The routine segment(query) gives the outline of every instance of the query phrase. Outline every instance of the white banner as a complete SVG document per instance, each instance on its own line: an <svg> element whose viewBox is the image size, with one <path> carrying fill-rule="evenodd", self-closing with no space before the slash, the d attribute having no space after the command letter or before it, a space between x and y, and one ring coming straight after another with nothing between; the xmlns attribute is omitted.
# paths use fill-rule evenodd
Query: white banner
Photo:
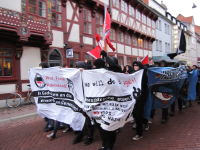
<svg viewBox="0 0 200 150"><path fill-rule="evenodd" d="M34 94L38 114L44 118L45 117L62 122L69 124L72 128L76 131L82 130L85 122L85 118L83 115L82 107L83 99L83 93L81 75L79 69L73 69L69 68L59 69L57 66L52 68L38 69L31 68L29 74L29 78L32 90Z"/></svg>
<svg viewBox="0 0 200 150"><path fill-rule="evenodd" d="M102 69L98 69L94 70L87 70L83 71L82 75L85 99L84 108L90 118L95 118L98 123L100 123L102 128L106 130L111 131L115 130L124 126L125 123L133 119L132 117L132 113L136 100L134 99L140 95L141 83L143 72L143 70L139 71L134 74L129 75L120 73L116 73Z"/></svg>
<svg viewBox="0 0 200 150"><path fill-rule="evenodd" d="M100 123L102 128L106 130L111 131L115 130L124 126L124 124L132 119L132 112L136 101L135 100L140 94L142 76L143 74L143 70L139 71L134 74L129 75L120 73L116 73L103 69L85 70L81 72L77 69L73 69L69 68L59 69L57 66L52 68L41 69L31 68L29 72L29 78L32 90L34 94L35 100L37 107L38 114L44 118L45 117L55 120L69 124L72 128L76 131L82 130L85 122L84 112L87 112L88 116L92 118L95 118L98 123ZM84 90L84 96L82 95Z"/></svg>

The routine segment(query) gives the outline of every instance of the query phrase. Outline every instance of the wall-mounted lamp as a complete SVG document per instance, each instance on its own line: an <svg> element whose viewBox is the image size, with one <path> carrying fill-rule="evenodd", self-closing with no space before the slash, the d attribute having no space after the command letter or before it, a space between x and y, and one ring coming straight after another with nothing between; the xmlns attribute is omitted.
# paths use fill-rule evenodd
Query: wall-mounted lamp
<svg viewBox="0 0 200 150"><path fill-rule="evenodd" d="M15 57L18 61L22 56L22 51L16 51L15 53Z"/></svg>
<svg viewBox="0 0 200 150"><path fill-rule="evenodd" d="M47 57L48 52L46 51L42 51L41 58L42 61L44 61L48 58Z"/></svg>

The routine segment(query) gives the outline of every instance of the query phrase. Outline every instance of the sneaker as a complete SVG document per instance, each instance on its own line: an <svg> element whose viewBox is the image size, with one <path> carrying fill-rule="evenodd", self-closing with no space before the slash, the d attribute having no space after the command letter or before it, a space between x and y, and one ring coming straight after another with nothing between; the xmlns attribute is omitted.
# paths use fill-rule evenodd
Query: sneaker
<svg viewBox="0 0 200 150"><path fill-rule="evenodd" d="M84 146L90 145L93 141L93 138L87 138L85 142L84 141Z"/></svg>
<svg viewBox="0 0 200 150"><path fill-rule="evenodd" d="M83 134L80 134L79 136L78 134L72 142L72 144L75 144L81 142L83 137Z"/></svg>
<svg viewBox="0 0 200 150"><path fill-rule="evenodd" d="M98 150L103 150L107 149L103 147Z"/></svg>
<svg viewBox="0 0 200 150"><path fill-rule="evenodd" d="M147 122L151 124L152 122L153 124L154 119L152 118Z"/></svg>
<svg viewBox="0 0 200 150"><path fill-rule="evenodd" d="M135 122L136 121L132 120L128 123L132 124L135 123Z"/></svg>
<svg viewBox="0 0 200 150"><path fill-rule="evenodd" d="M183 109L185 109L185 105L183 105Z"/></svg>
<svg viewBox="0 0 200 150"><path fill-rule="evenodd" d="M138 140L142 138L144 136L135 135L137 136L133 137L133 140Z"/></svg>
<svg viewBox="0 0 200 150"><path fill-rule="evenodd" d="M51 134L47 135L47 137L51 139L55 139L56 135L53 131Z"/></svg>
<svg viewBox="0 0 200 150"><path fill-rule="evenodd" d="M67 129L62 132L66 133L72 131L72 128L68 127Z"/></svg>
<svg viewBox="0 0 200 150"><path fill-rule="evenodd" d="M136 129L136 123L133 124L133 129Z"/></svg>
<svg viewBox="0 0 200 150"><path fill-rule="evenodd" d="M174 116L174 112L171 111L170 114L170 116Z"/></svg>
<svg viewBox="0 0 200 150"><path fill-rule="evenodd" d="M147 124L149 123L145 124L145 130L148 131L149 129L149 124Z"/></svg>

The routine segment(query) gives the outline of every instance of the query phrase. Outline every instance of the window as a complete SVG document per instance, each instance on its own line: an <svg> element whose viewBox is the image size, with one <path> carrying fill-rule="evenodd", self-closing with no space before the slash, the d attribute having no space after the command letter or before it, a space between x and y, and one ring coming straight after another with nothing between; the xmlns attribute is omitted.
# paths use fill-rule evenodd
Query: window
<svg viewBox="0 0 200 150"><path fill-rule="evenodd" d="M168 45L165 41L165 52L168 52Z"/></svg>
<svg viewBox="0 0 200 150"><path fill-rule="evenodd" d="M13 52L12 48L8 47L0 47L0 77L6 77L11 76L9 77L13 76Z"/></svg>
<svg viewBox="0 0 200 150"><path fill-rule="evenodd" d="M152 49L152 42L149 42L149 49Z"/></svg>
<svg viewBox="0 0 200 150"><path fill-rule="evenodd" d="M91 60L93 63L93 57L91 55L87 54L85 54L85 62L87 62L87 60Z"/></svg>
<svg viewBox="0 0 200 150"><path fill-rule="evenodd" d="M147 25L151 27L151 19L147 17Z"/></svg>
<svg viewBox="0 0 200 150"><path fill-rule="evenodd" d="M169 42L168 45L168 53L170 53L170 48L171 50Z"/></svg>
<svg viewBox="0 0 200 150"><path fill-rule="evenodd" d="M162 51L162 41L159 41L159 45L160 43L159 47L160 45L159 50Z"/></svg>
<svg viewBox="0 0 200 150"><path fill-rule="evenodd" d="M156 29L160 28L159 27L159 21L160 20L156 21Z"/></svg>
<svg viewBox="0 0 200 150"><path fill-rule="evenodd" d="M76 67L75 63L79 61L79 53L76 53L74 52L73 58L70 58L70 68L75 68Z"/></svg>
<svg viewBox="0 0 200 150"><path fill-rule="evenodd" d="M152 28L155 28L155 21L152 20Z"/></svg>
<svg viewBox="0 0 200 150"><path fill-rule="evenodd" d="M144 48L148 48L148 41L146 40L144 40Z"/></svg>
<svg viewBox="0 0 200 150"><path fill-rule="evenodd" d="M138 38L138 45L139 47L143 47L143 39Z"/></svg>
<svg viewBox="0 0 200 150"><path fill-rule="evenodd" d="M167 33L167 24L165 24L165 33Z"/></svg>
<svg viewBox="0 0 200 150"><path fill-rule="evenodd" d="M142 21L145 25L146 23L146 17L143 13L142 15Z"/></svg>
<svg viewBox="0 0 200 150"><path fill-rule="evenodd" d="M51 0L52 10L52 26L58 27L62 27L62 22L61 7L61 0Z"/></svg>
<svg viewBox="0 0 200 150"><path fill-rule="evenodd" d="M169 27L169 25L165 24L165 33L170 34Z"/></svg>
<svg viewBox="0 0 200 150"><path fill-rule="evenodd" d="M159 20L159 29L161 32L162 29L161 20Z"/></svg>
<svg viewBox="0 0 200 150"><path fill-rule="evenodd" d="M129 7L129 16L130 14L133 18L134 16L134 9L130 4Z"/></svg>
<svg viewBox="0 0 200 150"><path fill-rule="evenodd" d="M113 7L119 8L119 0L113 0Z"/></svg>
<svg viewBox="0 0 200 150"><path fill-rule="evenodd" d="M127 44L131 45L131 38L129 34L125 34L125 44Z"/></svg>
<svg viewBox="0 0 200 150"><path fill-rule="evenodd" d="M127 13L127 3L123 0L121 0L121 10Z"/></svg>
<svg viewBox="0 0 200 150"><path fill-rule="evenodd" d="M96 14L96 33L99 34L100 37L103 37L103 16L98 14Z"/></svg>
<svg viewBox="0 0 200 150"><path fill-rule="evenodd" d="M136 19L140 21L141 19L141 15L139 11L137 9L136 12Z"/></svg>
<svg viewBox="0 0 200 150"><path fill-rule="evenodd" d="M84 33L91 34L92 34L91 27L91 11L84 9L83 12L84 26Z"/></svg>
<svg viewBox="0 0 200 150"><path fill-rule="evenodd" d="M188 37L188 44L190 44L190 37Z"/></svg>
<svg viewBox="0 0 200 150"><path fill-rule="evenodd" d="M42 17L46 17L46 3L44 1L40 0L29 0L28 9L29 13L30 13L41 16Z"/></svg>
<svg viewBox="0 0 200 150"><path fill-rule="evenodd" d="M131 58L127 58L127 65L133 66L132 65Z"/></svg>
<svg viewBox="0 0 200 150"><path fill-rule="evenodd" d="M118 56L118 63L120 66L124 66L123 59L124 58L120 56L119 58Z"/></svg>
<svg viewBox="0 0 200 150"><path fill-rule="evenodd" d="M117 39L119 42L123 42L123 32L119 31L117 31Z"/></svg>
<svg viewBox="0 0 200 150"><path fill-rule="evenodd" d="M110 35L109 34L110 40L115 40L115 30L111 28Z"/></svg>
<svg viewBox="0 0 200 150"><path fill-rule="evenodd" d="M133 36L133 46L137 46L137 37L135 36Z"/></svg>
<svg viewBox="0 0 200 150"><path fill-rule="evenodd" d="M159 51L159 42L156 38L156 50Z"/></svg>

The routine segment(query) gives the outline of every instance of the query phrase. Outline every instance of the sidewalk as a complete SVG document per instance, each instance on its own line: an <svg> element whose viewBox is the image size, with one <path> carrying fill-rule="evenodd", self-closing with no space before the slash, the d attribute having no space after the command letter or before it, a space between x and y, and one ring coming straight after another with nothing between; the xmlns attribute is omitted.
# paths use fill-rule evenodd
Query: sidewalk
<svg viewBox="0 0 200 150"><path fill-rule="evenodd" d="M32 116L36 116L37 114L37 108L35 104L29 104L27 105L21 105L16 108L1 108L0 111L0 123L3 123L11 121L20 119L25 118Z"/></svg>

